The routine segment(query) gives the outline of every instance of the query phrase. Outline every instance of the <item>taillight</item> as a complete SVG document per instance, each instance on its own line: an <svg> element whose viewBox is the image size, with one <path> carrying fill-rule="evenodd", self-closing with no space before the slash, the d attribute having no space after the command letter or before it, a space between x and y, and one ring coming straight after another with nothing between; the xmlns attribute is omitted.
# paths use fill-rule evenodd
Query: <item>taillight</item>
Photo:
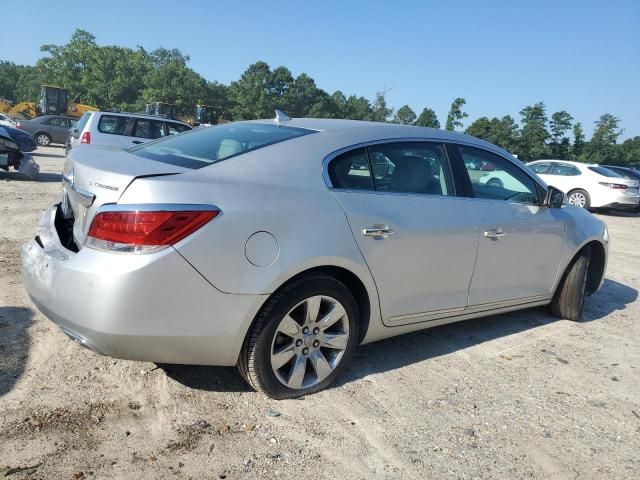
<svg viewBox="0 0 640 480"><path fill-rule="evenodd" d="M612 183L604 182L599 182L599 184L613 189L627 189L628 187L627 185L621 184Z"/></svg>
<svg viewBox="0 0 640 480"><path fill-rule="evenodd" d="M90 144L91 142L91 136L89 131L85 131L87 132L82 133L80 143L83 144Z"/></svg>
<svg viewBox="0 0 640 480"><path fill-rule="evenodd" d="M22 128L22 126L20 122L17 122L16 124L16 128L20 128L18 129Z"/></svg>
<svg viewBox="0 0 640 480"><path fill-rule="evenodd" d="M190 235L214 218L219 215L220 210L213 208L205 210L156 211L107 211L99 212L93 219L87 237L86 246L102 250L113 251L125 253L148 253L162 249L174 244Z"/></svg>

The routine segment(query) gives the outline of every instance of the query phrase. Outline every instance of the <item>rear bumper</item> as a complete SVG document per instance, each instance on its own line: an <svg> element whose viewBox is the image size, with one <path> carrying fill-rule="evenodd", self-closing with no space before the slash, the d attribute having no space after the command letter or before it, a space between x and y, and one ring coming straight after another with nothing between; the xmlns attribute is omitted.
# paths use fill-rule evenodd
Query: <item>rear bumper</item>
<svg viewBox="0 0 640 480"><path fill-rule="evenodd" d="M146 255L115 254L86 248L74 253L62 246L55 227L56 206L46 212L38 230L38 236L22 246L22 271L26 290L37 308L70 336L96 352L118 358L166 363L221 365L235 365L249 325L266 297L262 295L236 295L221 293L210 284L172 248Z"/></svg>
<svg viewBox="0 0 640 480"><path fill-rule="evenodd" d="M597 202L592 202L592 207L597 208L623 209L627 210L637 208L640 203L640 194L633 194L625 193L625 191L614 191L607 189L605 194L599 196Z"/></svg>

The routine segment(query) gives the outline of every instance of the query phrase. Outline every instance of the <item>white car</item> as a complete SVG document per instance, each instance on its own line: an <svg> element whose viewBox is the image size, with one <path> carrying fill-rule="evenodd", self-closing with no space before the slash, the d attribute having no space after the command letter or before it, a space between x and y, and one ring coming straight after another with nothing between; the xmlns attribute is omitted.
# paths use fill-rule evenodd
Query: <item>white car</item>
<svg viewBox="0 0 640 480"><path fill-rule="evenodd" d="M85 113L70 131L66 144L67 153L71 148L81 144L87 144L127 148L170 135L184 132L193 129L190 125L176 120L166 119L161 117L141 114L131 113L99 112L94 111Z"/></svg>
<svg viewBox="0 0 640 480"><path fill-rule="evenodd" d="M617 173L598 165L560 160L540 160L527 164L544 182L561 190L566 193L568 203L583 208L636 209L640 203L639 182L627 179Z"/></svg>
<svg viewBox="0 0 640 480"><path fill-rule="evenodd" d="M16 128L16 122L9 117L3 114L0 114L0 126L6 126Z"/></svg>

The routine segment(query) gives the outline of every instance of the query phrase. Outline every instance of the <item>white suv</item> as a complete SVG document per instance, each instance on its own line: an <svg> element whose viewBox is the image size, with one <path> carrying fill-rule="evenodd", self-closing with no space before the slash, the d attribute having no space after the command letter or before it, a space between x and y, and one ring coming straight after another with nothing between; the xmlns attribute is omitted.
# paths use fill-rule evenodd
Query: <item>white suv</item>
<svg viewBox="0 0 640 480"><path fill-rule="evenodd" d="M184 132L193 129L187 124L182 122L149 115L130 113L98 112L85 112L74 128L70 130L66 145L67 151L79 144L104 145L108 146L126 148L170 135Z"/></svg>

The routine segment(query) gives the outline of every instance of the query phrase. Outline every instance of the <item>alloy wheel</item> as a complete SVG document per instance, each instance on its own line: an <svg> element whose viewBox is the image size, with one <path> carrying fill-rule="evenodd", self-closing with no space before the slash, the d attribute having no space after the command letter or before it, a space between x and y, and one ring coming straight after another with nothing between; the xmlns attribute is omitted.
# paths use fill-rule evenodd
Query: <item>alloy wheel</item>
<svg viewBox="0 0 640 480"><path fill-rule="evenodd" d="M270 358L272 370L280 383L289 388L297 390L311 387L327 378L341 362L349 342L349 320L345 309L341 303L329 296L313 296L302 301L289 311L279 323L272 341Z"/></svg>
<svg viewBox="0 0 640 480"><path fill-rule="evenodd" d="M50 142L50 140L48 136L44 134L43 134L36 136L36 141L39 145L43 146L47 146Z"/></svg>
<svg viewBox="0 0 640 480"><path fill-rule="evenodd" d="M568 202L569 204L577 206L581 208L584 208L586 204L587 200L584 194L580 192L573 192L569 197Z"/></svg>

